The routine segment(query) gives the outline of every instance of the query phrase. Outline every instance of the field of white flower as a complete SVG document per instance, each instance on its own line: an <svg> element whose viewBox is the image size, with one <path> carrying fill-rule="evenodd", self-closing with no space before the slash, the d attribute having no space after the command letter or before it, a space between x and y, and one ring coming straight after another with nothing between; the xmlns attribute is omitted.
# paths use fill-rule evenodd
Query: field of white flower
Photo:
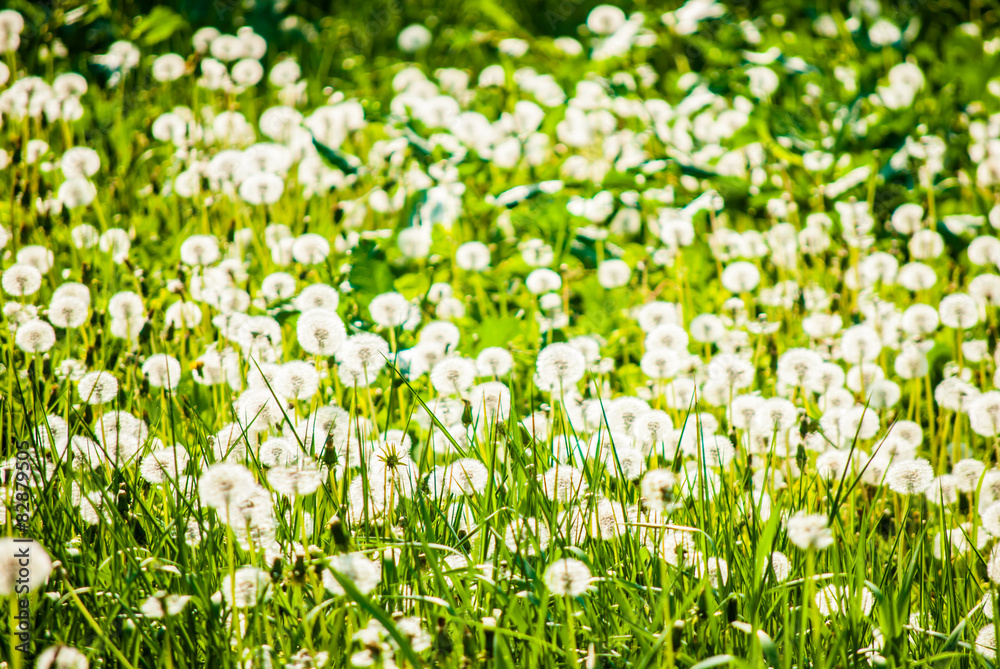
<svg viewBox="0 0 1000 669"><path fill-rule="evenodd" d="M323 9L304 0L182 0L158 7L145 0L4 0L0 18L0 668L51 669L408 667L647 668L994 667L1000 606L1000 190L1000 6L991 0L638 2L620 8L588 2L401 2Z"/></svg>

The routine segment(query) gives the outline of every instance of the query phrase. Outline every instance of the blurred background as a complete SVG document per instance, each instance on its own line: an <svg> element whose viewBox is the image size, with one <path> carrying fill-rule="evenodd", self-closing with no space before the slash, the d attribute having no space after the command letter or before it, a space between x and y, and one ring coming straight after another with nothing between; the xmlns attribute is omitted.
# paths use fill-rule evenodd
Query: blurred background
<svg viewBox="0 0 1000 669"><path fill-rule="evenodd" d="M477 66L474 46L489 43L492 31L515 37L586 37L585 18L597 4L615 4L627 12L645 12L648 22L657 21L662 13L680 8L684 2L569 0L377 0L362 2L299 0L175 0L165 3L154 0L6 0L3 4L24 14L29 25L24 37L46 43L58 38L76 58L103 51L112 41L126 39L159 52L187 50L181 46L199 27L212 26L226 33L248 25L269 41L269 57L286 52L299 58L305 72L324 65L334 77L364 64L369 70L400 60L396 39L403 27L420 22L430 28L436 38L425 56L437 62L437 57L463 55L462 66ZM727 21L769 21L775 15L783 16L788 31L806 31L817 16L827 13L864 17L886 16L900 26L919 22L919 43L935 45L956 26L970 21L982 27L982 36L991 35L1000 20L1000 2L993 0L856 0L730 0L717 3L725 6Z"/></svg>

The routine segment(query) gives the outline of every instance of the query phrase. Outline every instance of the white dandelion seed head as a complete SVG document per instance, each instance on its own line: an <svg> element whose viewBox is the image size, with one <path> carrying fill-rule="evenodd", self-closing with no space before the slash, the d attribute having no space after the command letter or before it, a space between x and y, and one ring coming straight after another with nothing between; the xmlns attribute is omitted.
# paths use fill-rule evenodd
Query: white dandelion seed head
<svg viewBox="0 0 1000 669"><path fill-rule="evenodd" d="M729 572L729 567L727 562L722 558L713 556L702 559L700 558L695 560L695 572L698 578L707 578L713 588L718 589L728 582Z"/></svg>
<svg viewBox="0 0 1000 669"><path fill-rule="evenodd" d="M673 511L676 507L675 489L677 482L677 477L671 470L662 468L647 471L643 477L640 485L643 505L652 512L663 514Z"/></svg>
<svg viewBox="0 0 1000 669"><path fill-rule="evenodd" d="M597 35L612 35L622 27L626 22L626 17L624 12L620 8L610 5L603 4L595 7L589 12L586 21L587 28L593 33Z"/></svg>
<svg viewBox="0 0 1000 669"><path fill-rule="evenodd" d="M328 561L329 571L324 571L322 578L325 589L332 594L338 596L346 594L344 589L330 571L336 572L340 577L348 581L364 595L371 593L381 581L382 571L381 563L368 558L364 553L355 552L332 557Z"/></svg>
<svg viewBox="0 0 1000 669"><path fill-rule="evenodd" d="M372 333L360 333L349 336L337 354L337 359L343 367L354 371L370 384L375 378L391 359L392 355L388 343L379 335Z"/></svg>
<svg viewBox="0 0 1000 669"><path fill-rule="evenodd" d="M547 588L552 594L559 596L579 597L587 592L592 586L592 574L586 564L579 560L572 558L564 558L551 563L544 573L544 581Z"/></svg>
<svg viewBox="0 0 1000 669"><path fill-rule="evenodd" d="M604 498L597 500L587 515L586 531L588 536L606 541L623 536L628 532L628 522L634 523L637 519L637 511L633 509L625 509L621 503ZM628 510L632 511L631 518L628 517Z"/></svg>
<svg viewBox="0 0 1000 669"><path fill-rule="evenodd" d="M863 362L872 362L876 360L883 347L881 338L875 329L867 325L855 325L844 331L840 343L841 356L846 361L852 364L859 364Z"/></svg>
<svg viewBox="0 0 1000 669"><path fill-rule="evenodd" d="M435 364L430 373L431 384L437 392L443 395L460 395L474 384L477 372L476 364L473 360L457 355L450 355Z"/></svg>
<svg viewBox="0 0 1000 669"><path fill-rule="evenodd" d="M52 450L56 456L62 458L67 450L70 438L68 425L65 419L56 415L48 415L36 425L31 433L40 448Z"/></svg>
<svg viewBox="0 0 1000 669"><path fill-rule="evenodd" d="M577 468L567 465L555 465L539 477L539 482L545 495L551 500L565 503L574 501L586 494L588 489L584 473Z"/></svg>
<svg viewBox="0 0 1000 669"><path fill-rule="evenodd" d="M300 314L296 327L297 339L299 344L307 353L324 357L330 357L337 353L347 339L346 329L343 322L335 312L320 308L312 308Z"/></svg>
<svg viewBox="0 0 1000 669"><path fill-rule="evenodd" d="M300 457L299 447L293 437L272 437L259 445L257 457L261 464L267 467L288 466L297 463Z"/></svg>
<svg viewBox="0 0 1000 669"><path fill-rule="evenodd" d="M84 654L78 650L67 645L57 644L50 647L38 655L35 661L35 669L89 669L89 662Z"/></svg>
<svg viewBox="0 0 1000 669"><path fill-rule="evenodd" d="M767 561L764 566L764 577L767 578L773 573L773 578L779 583L786 581L791 574L792 569L791 562L787 556L779 551L775 551L770 554Z"/></svg>
<svg viewBox="0 0 1000 669"><path fill-rule="evenodd" d="M990 660L995 660L997 656L996 628L994 624L990 623L980 629L975 639L974 645L974 649L977 653Z"/></svg>
<svg viewBox="0 0 1000 669"><path fill-rule="evenodd" d="M640 367L643 373L649 378L657 381L674 377L680 372L683 362L681 354L671 348L655 348L646 351L640 361Z"/></svg>
<svg viewBox="0 0 1000 669"><path fill-rule="evenodd" d="M1000 584L1000 544L993 547L986 561L988 578L995 584ZM962 539L965 543L965 550L961 551L952 551L964 553L971 549L971 545L965 537L964 526L952 531L962 533ZM985 545L985 536L982 543ZM977 546L980 550L983 546ZM940 552L936 555L940 558Z"/></svg>
<svg viewBox="0 0 1000 669"><path fill-rule="evenodd" d="M509 389L504 383L497 381L491 381L476 385L469 390L469 399L472 406L471 411L474 424L481 430L489 430L496 424L507 420L511 406L511 394Z"/></svg>
<svg viewBox="0 0 1000 669"><path fill-rule="evenodd" d="M67 296L55 297L50 303L46 315L50 323L55 326L63 329L78 328L87 321L88 311L88 303L75 297L66 295Z"/></svg>
<svg viewBox="0 0 1000 669"><path fill-rule="evenodd" d="M400 50L406 53L414 53L423 49L430 45L432 38L431 32L424 26L420 24L412 24L401 30L399 34L397 40Z"/></svg>
<svg viewBox="0 0 1000 669"><path fill-rule="evenodd" d="M848 613L853 602L855 600L862 614L866 616L870 614L874 604L874 594L865 586L860 591L852 592L842 586L835 584L827 584L817 593L815 601L820 614L828 617L832 617Z"/></svg>
<svg viewBox="0 0 1000 669"><path fill-rule="evenodd" d="M226 509L246 496L257 484L251 472L245 467L239 464L222 462L214 464L205 470L197 482L202 503L223 513Z"/></svg>
<svg viewBox="0 0 1000 669"><path fill-rule="evenodd" d="M752 263L745 261L737 261L726 266L721 276L721 282L724 288L732 293L738 294L752 291L759 285L761 277L759 269Z"/></svg>
<svg viewBox="0 0 1000 669"><path fill-rule="evenodd" d="M631 396L623 396L612 400L603 406L603 412L608 428L612 431L630 434L636 421L639 416L651 410L648 402L637 397Z"/></svg>
<svg viewBox="0 0 1000 669"><path fill-rule="evenodd" d="M78 146L67 149L60 160L60 167L64 175L68 179L84 178L94 176L101 167L100 155L93 149L83 146Z"/></svg>
<svg viewBox="0 0 1000 669"><path fill-rule="evenodd" d="M147 424L140 419L124 411L105 412L96 420L93 430L109 463L115 466L123 466L130 462L142 448L149 436L149 429Z"/></svg>
<svg viewBox="0 0 1000 669"><path fill-rule="evenodd" d="M268 172L257 172L247 177L240 185L238 191L240 198L252 205L273 204L279 200L284 190L284 182L281 176Z"/></svg>
<svg viewBox="0 0 1000 669"><path fill-rule="evenodd" d="M798 410L792 402L784 398L774 397L765 400L756 408L752 430L766 434L783 433L798 425Z"/></svg>
<svg viewBox="0 0 1000 669"><path fill-rule="evenodd" d="M642 450L636 447L625 446L616 448L605 456L605 465L610 478L618 478L620 473L623 479L627 481L638 480L642 475L646 467L645 456Z"/></svg>
<svg viewBox="0 0 1000 669"><path fill-rule="evenodd" d="M956 486L962 492L973 492L978 489L980 480L985 472L986 468L984 464L979 460L971 458L965 458L954 464L951 474L955 476Z"/></svg>
<svg viewBox="0 0 1000 669"><path fill-rule="evenodd" d="M532 294L541 295L561 290L563 285L562 278L557 272L545 267L533 269L525 279L525 285Z"/></svg>
<svg viewBox="0 0 1000 669"><path fill-rule="evenodd" d="M180 614L191 600L191 596L171 594L167 594L163 591L159 591L148 598L140 607L140 611L145 617L155 619L161 619L165 617L172 617Z"/></svg>
<svg viewBox="0 0 1000 669"><path fill-rule="evenodd" d="M551 536L547 525L535 518L515 518L506 528L504 534L504 544L511 553L534 557L539 551L545 551L549 544Z"/></svg>
<svg viewBox="0 0 1000 669"><path fill-rule="evenodd" d="M644 332L649 333L661 325L679 325L681 322L681 307L674 303L659 301L654 301L645 304L639 308L636 313L636 317L640 327Z"/></svg>
<svg viewBox="0 0 1000 669"><path fill-rule="evenodd" d="M982 526L991 536L996 537L1000 536L1000 502L993 502L986 507L979 510L980 519Z"/></svg>
<svg viewBox="0 0 1000 669"><path fill-rule="evenodd" d="M122 320L134 320L140 318L145 318L145 308L141 297L137 293L126 291L121 291L112 296L109 302L107 311L112 318Z"/></svg>
<svg viewBox="0 0 1000 669"><path fill-rule="evenodd" d="M470 241L461 245L456 249L455 256L455 262L457 266L464 270L474 272L481 272L490 266L491 256L489 248L481 242L475 241Z"/></svg>
<svg viewBox="0 0 1000 669"><path fill-rule="evenodd" d="M273 389L261 388L252 388L243 392L236 400L235 407L238 425L251 432L259 432L281 424L284 420L286 400Z"/></svg>
<svg viewBox="0 0 1000 669"><path fill-rule="evenodd" d="M418 343L420 344L438 347L443 350L452 351L457 347L460 340L460 331L458 327L452 323L447 321L432 321L423 326L420 330L418 336Z"/></svg>
<svg viewBox="0 0 1000 669"><path fill-rule="evenodd" d="M401 294L394 292L389 292L375 296L369 305L369 312L373 321L378 325L382 327L392 328L404 326L411 317L411 303Z"/></svg>
<svg viewBox="0 0 1000 669"><path fill-rule="evenodd" d="M689 336L687 331L679 325L671 323L665 323L657 326L647 333L645 340L645 346L647 350L667 349L681 353L686 353L689 341Z"/></svg>
<svg viewBox="0 0 1000 669"><path fill-rule="evenodd" d="M269 600L271 596L271 582L269 574L265 571L252 566L245 566L237 569L233 575L226 575L223 579L220 589L223 597L227 604L235 609L244 609L254 607L260 603Z"/></svg>
<svg viewBox="0 0 1000 669"><path fill-rule="evenodd" d="M857 404L845 410L838 416L831 416L835 421L841 440L841 445L845 446L851 443L856 437L861 440L873 439L878 434L880 427L880 420L878 414L869 407Z"/></svg>
<svg viewBox="0 0 1000 669"><path fill-rule="evenodd" d="M977 396L971 401L968 407L969 418L972 429L976 434L986 437L993 437L1000 434L1000 391L988 391Z"/></svg>
<svg viewBox="0 0 1000 669"><path fill-rule="evenodd" d="M657 549L667 563L674 566L690 566L697 555L697 547L692 534L683 530L667 529L663 533Z"/></svg>
<svg viewBox="0 0 1000 669"><path fill-rule="evenodd" d="M292 466L274 466L267 472L267 479L272 488L279 493L291 498L312 495L327 480L327 472L314 464L299 463Z"/></svg>
<svg viewBox="0 0 1000 669"><path fill-rule="evenodd" d="M3 272L1 283L4 291L11 296L18 297L32 295L38 291L42 285L43 275L37 268L31 265L19 263L11 266Z"/></svg>
<svg viewBox="0 0 1000 669"><path fill-rule="evenodd" d="M485 494L490 477L488 468L481 462L472 458L461 458L446 467L443 476L446 490L455 495L475 496Z"/></svg>
<svg viewBox="0 0 1000 669"><path fill-rule="evenodd" d="M889 488L898 494L907 495L921 494L928 489L935 477L932 465L925 459L919 458L917 459L893 463L886 472L886 483Z"/></svg>
<svg viewBox="0 0 1000 669"><path fill-rule="evenodd" d="M941 323L947 327L958 329L969 329L975 326L980 320L980 308L972 297L964 293L951 293L942 298L938 308Z"/></svg>
<svg viewBox="0 0 1000 669"><path fill-rule="evenodd" d="M636 440L637 445L641 446L648 452L661 452L662 447L672 435L674 426L672 420L668 414L661 410L649 410L639 414L632 423L629 434Z"/></svg>
<svg viewBox="0 0 1000 669"><path fill-rule="evenodd" d="M26 586L29 592L36 590L47 582L52 570L52 561L45 548L35 539L19 540L12 537L0 538L0 596L12 596L15 592L15 586ZM22 572L22 565L17 555L19 550L27 550L30 557L30 568L26 577Z"/></svg>
<svg viewBox="0 0 1000 669"><path fill-rule="evenodd" d="M514 364L513 356L505 348L497 347L487 347L480 352L476 359L476 365L477 371L480 376L489 376L497 378L507 376L513 368Z"/></svg>
<svg viewBox="0 0 1000 669"><path fill-rule="evenodd" d="M56 337L54 329L48 322L37 319L32 319L18 326L15 336L15 343L19 349L27 353L44 353L48 351L55 345Z"/></svg>
<svg viewBox="0 0 1000 669"><path fill-rule="evenodd" d="M957 477L951 474L945 474L935 478L928 487L924 494L926 499L932 504L945 505L955 504L958 500L959 494Z"/></svg>
<svg viewBox="0 0 1000 669"><path fill-rule="evenodd" d="M149 357L142 365L142 373L148 380L151 386L161 388L174 389L179 385L181 378L181 369L180 362L172 356L165 354L156 354Z"/></svg>
<svg viewBox="0 0 1000 669"><path fill-rule="evenodd" d="M540 388L551 392L564 390L576 384L584 375L586 371L586 360L583 354L576 348L568 344L554 343L546 346L539 352L536 362L537 379Z"/></svg>
<svg viewBox="0 0 1000 669"><path fill-rule="evenodd" d="M327 239L315 233L306 233L295 239L291 249L293 258L298 262L302 264L312 265L321 263L325 261L330 252L330 245Z"/></svg>
<svg viewBox="0 0 1000 669"><path fill-rule="evenodd" d="M186 449L180 445L156 450L144 456L140 464L139 471L140 475L148 482L155 485L169 481L178 481L190 461L190 457Z"/></svg>
<svg viewBox="0 0 1000 669"><path fill-rule="evenodd" d="M340 297L336 289L326 284L316 283L305 287L293 301L295 308L303 312L309 311L311 309L324 309L328 311L335 312L339 305Z"/></svg>
<svg viewBox="0 0 1000 669"><path fill-rule="evenodd" d="M788 518L786 525L786 532L789 541L802 550L813 549L822 550L832 545L834 541L831 530L829 529L826 516L822 514L807 514L800 512Z"/></svg>
<svg viewBox="0 0 1000 669"><path fill-rule="evenodd" d="M280 395L295 400L301 401L308 400L316 394L319 388L320 377L314 365L304 361L290 361L278 367L275 373L273 389Z"/></svg>
<svg viewBox="0 0 1000 669"><path fill-rule="evenodd" d="M54 265L55 257L53 251L44 246L38 245L29 245L21 248L15 256L17 264L32 266L44 275L50 271Z"/></svg>
<svg viewBox="0 0 1000 669"><path fill-rule="evenodd" d="M218 239L211 235L193 235L186 238L180 247L180 256L183 263L192 266L206 266L211 265L218 261L220 257L219 244Z"/></svg>
<svg viewBox="0 0 1000 669"><path fill-rule="evenodd" d="M627 285L631 279L632 271L631 267L624 260L616 259L610 259L600 263L597 268L597 278L602 287L608 290L622 287Z"/></svg>

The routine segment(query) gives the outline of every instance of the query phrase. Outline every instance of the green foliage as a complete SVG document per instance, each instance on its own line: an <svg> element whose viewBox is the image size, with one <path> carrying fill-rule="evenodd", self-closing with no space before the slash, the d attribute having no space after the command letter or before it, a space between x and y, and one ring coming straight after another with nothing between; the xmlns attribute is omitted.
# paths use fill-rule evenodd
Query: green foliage
<svg viewBox="0 0 1000 669"><path fill-rule="evenodd" d="M131 39L144 46L151 46L167 40L176 32L187 27L187 23L182 16L165 6L158 5L147 15L137 20L136 25L132 30L130 35Z"/></svg>
<svg viewBox="0 0 1000 669"><path fill-rule="evenodd" d="M205 0L7 2L27 21L21 48L2 57L16 79L77 70L89 79L80 120L22 119L4 105L0 137L0 226L11 233L0 266L7 271L29 245L54 252L37 294L5 295L0 332L0 530L35 535L59 566L29 601L36 652L64 643L87 655L91 667L391 667L780 668L993 666L974 640L991 626L982 603L996 597L994 546L982 542L985 482L944 504L928 495L901 495L864 477L892 424L911 419L924 429L918 453L942 476L969 459L995 468L997 441L972 432L968 418L934 399L934 388L963 369L978 392L996 386L997 310L991 302L971 329L941 327L907 343L928 347L926 378L901 379L893 365L902 352L888 343L870 363L896 382L902 397L881 412L878 436L837 441L859 466L821 470L816 460L841 428L826 395L778 383L779 360L789 349L812 348L841 365L841 336L810 337L802 321L819 311L850 325L876 321L888 342L897 321L881 321L881 307L939 303L997 268L971 262L972 241L990 233L989 223L958 233L943 222L949 214L985 216L997 202L997 186L978 184L971 121L995 126L998 54L985 48L1000 26L997 3L954 0L883 3L885 15L915 36L881 49L867 37L872 21L831 4L837 37L818 39L813 22L827 5L797 0L733 2L689 36L668 28L659 16L681 4L619 3L645 15L650 44L602 62L566 55L548 37L575 36L589 49L595 38L582 24L597 0L500 0L342 3ZM524 82L531 68L574 96L578 82L599 82L606 93L591 118L613 110L613 132L642 139L644 156L630 163L606 136L578 148L559 139L566 105L542 105L546 153L506 169L470 146L456 159L446 125L397 116L395 76L415 66L445 94L439 68L458 68L472 75L459 107L508 124L522 100L539 101ZM206 163L225 146L213 124L222 111L240 111L267 144L258 119L268 107L296 107L305 115L344 96L363 106L367 125L326 143L314 134L287 140L295 151L316 156L335 178L307 196L305 170L283 169L284 196L271 204L249 204L232 182L216 188ZM347 333L380 336L389 351L383 371L357 385L341 374L342 359L307 353L299 339L296 297L264 295L265 278L281 272L296 291L318 282L336 288ZM207 24L231 33L248 26L268 40L264 71L289 58L302 66L305 104L268 81L219 91L196 84L208 55L192 53L191 37ZM727 337L688 341L685 361L699 391L687 404L644 366L650 334L637 323L635 309L656 300L676 304L686 333L700 314L720 316ZM778 263L772 247L747 261L764 276L759 288L735 293L721 283L727 260L709 243L715 231L800 234L815 213L830 215L832 248ZM783 441L736 425L728 397L704 397L715 359L735 351L753 362L754 380L743 392L793 397L797 414ZM641 398L669 418L688 451L656 441L641 462L677 477L664 507L635 480L622 480L631 435L608 431L620 397ZM428 360L503 348L515 367L497 378L476 368L476 387L457 394L444 423L445 382L412 372L429 320L454 323L459 340ZM877 251L903 264L915 260L910 237L887 224L905 203L921 205L924 223L946 245L941 257L924 258L937 283L912 292L895 281L857 282L858 265ZM249 526L208 505L198 490L207 469L226 455L239 462L266 497L274 544L255 540ZM83 282L91 298L83 326L58 329L55 346L33 355L15 341L22 314L49 319L54 291L65 282ZM316 394L280 404L265 435L248 430L244 391L274 395L278 364L303 361L318 373ZM93 205L43 211L67 179L58 161L71 147L90 147L101 157ZM563 400L536 367L540 350L592 336L597 356ZM426 258L403 255L399 232L423 224L437 188L464 187L455 218L433 226ZM282 438L300 465L326 465L315 493L285 494L263 441ZM891 111L878 99L892 66L917 62L928 81L910 106ZM384 505L376 490L398 430L406 433L415 479ZM45 482L30 492L31 520L19 528L12 497L14 461L21 439ZM285 262L279 225L323 236L334 250L320 263ZM119 411L147 427L134 458L124 463L108 455L106 424ZM368 309L375 296L399 292L421 314L419 328L379 326ZM555 595L545 571L562 557L581 560L595 579L582 596ZM725 201L722 209L692 216L690 243L669 242L662 223L711 189ZM269 598L238 610L222 584L244 565L262 570ZM787 518L802 510L827 519L832 547L801 549L789 537ZM114 375L120 390L104 405L86 403L70 364ZM305 433L307 417L333 404L349 415L346 445ZM181 258L180 244L196 233L221 239L226 264L206 269ZM524 242L546 244L561 287L536 295L525 285L536 266ZM774 47L782 85L770 96L753 93L745 70ZM849 244L836 203L870 203L872 238ZM708 142L718 111L738 97L751 105L747 123L722 142ZM370 590L330 566L331 558L359 553L377 564L381 578ZM131 339L117 332L111 299L125 291L141 296L143 317ZM149 454L178 443L193 459L173 480L157 482ZM543 475L575 462L587 490L555 502ZM189 142L154 138L153 124L169 112L210 132ZM82 224L121 232L131 245L126 258L112 259L112 237L86 248L72 237ZM472 488L447 497L435 486L462 461L486 468ZM174 357L182 373L176 388L162 388L144 365L160 353ZM399 50L398 33L414 21L426 24L435 39L414 55ZM613 211L598 220L568 213L567 204L613 192ZM173 83L152 78L152 61L167 52L182 54L187 71ZM32 666L13 646L15 621L0 619L0 661L17 668ZM482 395L497 382L509 392L509 413L484 422ZM463 268L456 250L472 240L487 245L491 262L484 272ZM726 466L709 467L704 437L732 438L737 454ZM719 96L679 124L673 116L696 84ZM117 40L130 40L142 50L135 69L101 58ZM633 269L626 285L607 288L597 269L614 257ZM183 612L158 619L149 600L163 593L191 597ZM873 175L833 198L823 190L859 166ZM505 86L476 88L476 77L492 63L504 67ZM636 110L653 100L667 101L671 119L652 123ZM928 172L920 140L941 139L940 170ZM826 151L837 161L821 172L804 169L806 153ZM523 58L500 53L501 41L515 36L531 43ZM57 418L67 422L74 445L51 449ZM818 593L847 591L839 610L822 612ZM224 291L250 319L236 327L217 289ZM177 194L180 173L198 164L189 198ZM402 138L398 164L373 149ZM183 301L198 313L188 322L165 313ZM770 562L775 550L789 557L787 581ZM490 199L520 185L524 190L501 208ZM617 229L618 215L635 212L637 228ZM38 161L27 160L31 140L47 143ZM522 537L514 531L527 518L541 529ZM855 70L857 86L846 86L837 66ZM758 44L744 36L751 22L763 32ZM511 132L526 153L531 133ZM864 407L863 387L844 392ZM85 439L102 442L93 463ZM658 77L643 84L644 64Z"/></svg>

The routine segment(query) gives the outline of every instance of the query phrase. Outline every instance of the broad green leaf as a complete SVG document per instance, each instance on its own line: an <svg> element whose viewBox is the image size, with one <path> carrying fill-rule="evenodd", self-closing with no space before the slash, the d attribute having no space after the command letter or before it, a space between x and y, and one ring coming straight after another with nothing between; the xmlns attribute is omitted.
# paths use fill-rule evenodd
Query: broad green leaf
<svg viewBox="0 0 1000 669"><path fill-rule="evenodd" d="M355 157L332 148L321 142L312 135L312 143L321 157L324 161L348 175L352 175L357 173L361 165L361 161Z"/></svg>
<svg viewBox="0 0 1000 669"><path fill-rule="evenodd" d="M737 659L734 656L726 654L720 654L697 663L690 668L693 669L709 669L731 663Z"/></svg>
<svg viewBox="0 0 1000 669"><path fill-rule="evenodd" d="M524 332L526 327L524 322L517 318L510 317L506 318L488 318L483 320L482 326L478 328L479 338L479 350L494 346L505 346L512 340Z"/></svg>
<svg viewBox="0 0 1000 669"><path fill-rule="evenodd" d="M156 44L168 39L178 30L184 28L187 24L184 18L166 6L157 6L133 28L131 38L143 45L148 46Z"/></svg>

